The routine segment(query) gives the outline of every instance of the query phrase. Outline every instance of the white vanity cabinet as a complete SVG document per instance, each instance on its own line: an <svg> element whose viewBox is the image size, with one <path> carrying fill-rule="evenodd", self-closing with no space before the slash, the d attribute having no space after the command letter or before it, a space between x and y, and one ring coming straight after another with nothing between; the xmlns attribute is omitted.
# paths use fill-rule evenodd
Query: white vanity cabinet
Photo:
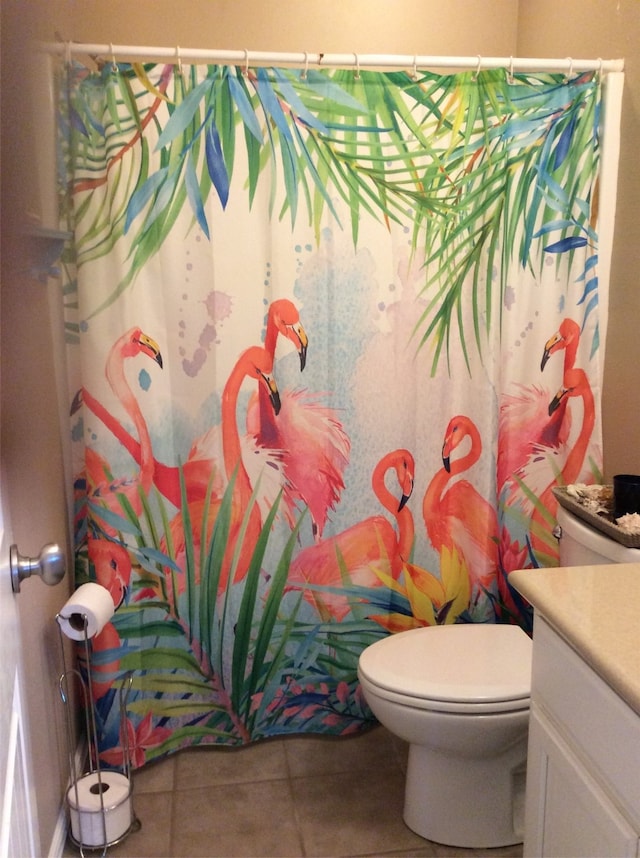
<svg viewBox="0 0 640 858"><path fill-rule="evenodd" d="M537 610L534 628L532 694L526 796L524 856L558 858L609 858L640 855L640 715L618 695L554 629ZM602 603L597 610L616 611L613 604Z"/></svg>

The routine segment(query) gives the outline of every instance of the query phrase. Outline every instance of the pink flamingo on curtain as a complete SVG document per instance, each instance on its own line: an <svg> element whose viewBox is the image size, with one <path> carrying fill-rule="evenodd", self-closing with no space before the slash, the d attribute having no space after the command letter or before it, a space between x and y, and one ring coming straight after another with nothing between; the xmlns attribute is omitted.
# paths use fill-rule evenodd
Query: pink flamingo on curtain
<svg viewBox="0 0 640 858"><path fill-rule="evenodd" d="M349 459L350 444L349 439L332 410L319 404L317 398L306 391L281 390L281 410L276 420L265 389L260 389L257 397L252 398L247 411L247 431L254 435L259 446L281 451L284 480L284 498L292 522L297 499L309 508L314 538L319 542L323 533L329 510L334 509L344 487L343 473ZM292 341L300 353L301 371L305 364L308 341L300 323L298 308L288 299L280 299L270 304L264 348L274 359L278 335L283 335Z"/></svg>
<svg viewBox="0 0 640 858"><path fill-rule="evenodd" d="M452 418L446 429L442 452L443 466L431 480L423 499L423 516L427 534L435 550L439 552L446 548L450 551L455 549L466 564L472 587L477 590L489 587L496 577L498 568L498 526L496 510L465 478L451 483L452 478L467 471L479 460L482 449L480 433L472 420L463 415ZM466 438L470 438L470 449L464 456L452 462L450 456Z"/></svg>
<svg viewBox="0 0 640 858"><path fill-rule="evenodd" d="M76 394L70 410L73 415L82 404L86 405L111 432L137 463L141 464L142 454L141 445L104 406L85 387ZM210 464L204 456L187 459L183 466L187 495L190 500L205 496L211 473ZM154 458L152 480L161 493L176 507L181 507L180 471L178 467L166 465Z"/></svg>
<svg viewBox="0 0 640 858"><path fill-rule="evenodd" d="M88 555L95 568L96 581L109 591L116 609L122 604L130 583L132 568L131 558L129 553L123 545L103 538L88 537Z"/></svg>
<svg viewBox="0 0 640 858"><path fill-rule="evenodd" d="M271 481L263 481L264 497L262 506L269 507L282 487L291 524L296 496L309 504L313 522L319 521L320 533L325 524L327 508L336 501L343 487L342 472L348 460L349 441L330 410L316 405L312 397L299 392L287 391L283 397L282 427L276 420L266 392L263 388L250 404L247 415L247 435L242 438L244 467L250 462L252 472L270 473ZM225 487L218 466L221 446L220 427L214 426L193 442L183 467L187 499L189 503L205 499L210 488L213 496L220 495ZM299 352L301 370L305 368L308 340L295 305L287 299L278 299L269 306L265 348L274 360L277 339L280 334L290 340ZM139 463L141 454L140 445L108 411L84 388L74 404L75 410L81 398ZM154 460L154 482L163 495L176 507L181 507L180 473L178 468Z"/></svg>
<svg viewBox="0 0 640 858"><path fill-rule="evenodd" d="M261 474L262 484L261 508L266 511L272 505L279 491L283 488L285 501L289 509L287 516L289 523L293 524L290 480L287 479L287 455L280 435L279 422L287 395L280 392L281 410L277 421L268 391L263 386L259 386L258 392L252 395L247 410L247 433L241 437L242 457L252 485ZM281 335L292 342L298 352L301 371L305 369L308 340L295 305L287 299L280 299L271 303L268 313L264 348L274 363L277 339ZM210 476L218 461L221 444L220 426L214 426L197 439L192 446L185 466L187 478L187 495L190 500L200 497L204 498Z"/></svg>
<svg viewBox="0 0 640 858"><path fill-rule="evenodd" d="M304 598L317 609L324 621L332 617L340 622L350 611L348 596L329 592L318 593L306 588L308 584L332 587L344 586L343 569L353 584L364 587L380 586L381 580L376 574L376 568L397 580L402 570L403 560L410 556L414 538L413 517L406 504L413 490L415 467L413 456L404 448L385 454L375 467L372 476L373 491L382 505L396 520L397 532L384 515L371 516L334 536L312 545L301 551L290 565L287 589L302 589ZM400 502L386 486L385 477L390 470L394 470L401 493Z"/></svg>
<svg viewBox="0 0 640 858"><path fill-rule="evenodd" d="M542 451L557 448L567 443L571 427L571 415L565 399L551 415L548 410L549 398L548 391L536 385L529 386L518 385L518 393L504 395L500 406L499 427L499 444L497 462L497 486L499 495L508 485L508 498L512 499L518 488L517 482L513 480L514 475L525 480L540 459ZM564 318L557 332L545 342L540 368L542 372L552 354L564 349L563 374L574 367L580 338L579 325L570 318Z"/></svg>
<svg viewBox="0 0 640 858"><path fill-rule="evenodd" d="M565 350L563 372L573 368L575 364L580 337L580 329L578 324L573 320L569 318L565 318L561 323L558 331L547 340L541 361L541 371L543 371L551 355L560 350Z"/></svg>
<svg viewBox="0 0 640 858"><path fill-rule="evenodd" d="M110 386L133 423L139 438L140 450L138 478L125 480L120 486L112 480L110 465L89 446L85 451L85 464L88 482L91 487L94 498L99 499L108 509L121 514L122 508L118 500L118 495L125 495L135 512L139 515L142 508L139 492L139 487L147 494L153 482L154 459L149 431L140 407L126 379L124 368L125 360L141 354L147 355L162 368L162 357L157 343L141 331L138 326L129 330L116 341L109 352L106 364L106 376ZM117 530L106 527L107 532L115 534Z"/></svg>
<svg viewBox="0 0 640 858"><path fill-rule="evenodd" d="M140 515L143 507L139 492L149 493L153 480L153 457L151 441L146 422L139 405L126 379L124 368L125 360L141 354L147 355L162 368L162 357L157 343L137 327L129 330L114 343L107 358L105 373L110 386L134 424L140 439L140 458L138 475L124 480L113 480L109 463L89 446L85 450L85 473L87 484L87 495L93 504L100 504L121 517L124 511L120 498L126 499L136 514ZM98 581L108 588L116 607L122 602L129 583L131 572L131 561L125 548L109 540L90 537L88 541L88 556L96 571ZM99 526L103 533L113 536L117 535L117 528L102 519ZM95 524L95 513L92 517Z"/></svg>
<svg viewBox="0 0 640 858"><path fill-rule="evenodd" d="M567 452L566 448L554 451L553 455L560 460L566 455L560 474L551 481L542 493L533 511L531 519L531 542L533 550L542 555L548 555L548 560L557 561L558 557L557 542L554 537L549 537L548 533L553 525L557 508L557 501L551 490L557 485L569 485L579 480L595 424L595 402L588 378L583 369L573 368L565 371L562 385L548 406L550 415L566 402L573 398L581 398L583 407L582 423L578 437ZM552 472L557 473L560 467L554 467Z"/></svg>
<svg viewBox="0 0 640 858"><path fill-rule="evenodd" d="M226 587L233 556L243 519L248 508L253 488L242 457L241 441L237 423L237 406L240 389L245 378L253 378L266 389L274 412L278 414L280 407L279 393L272 374L273 360L264 348L256 346L248 349L241 354L229 376L222 393L222 431L223 465L227 485L235 474L232 501L232 521L220 581L220 588ZM205 501L200 497L188 503L195 547L199 552L203 539L209 539L220 508L221 497L211 497L206 522L202 521ZM234 581L239 581L246 575L251 557L262 528L262 518L258 504L253 503L238 560ZM184 562L185 546L184 522L182 514L178 512L171 524L175 555L179 565Z"/></svg>

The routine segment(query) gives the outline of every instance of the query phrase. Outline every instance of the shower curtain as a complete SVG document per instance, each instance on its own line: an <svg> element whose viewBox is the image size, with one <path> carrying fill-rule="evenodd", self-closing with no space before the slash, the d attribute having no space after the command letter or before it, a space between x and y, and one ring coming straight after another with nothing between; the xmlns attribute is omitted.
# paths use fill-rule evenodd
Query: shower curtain
<svg viewBox="0 0 640 858"><path fill-rule="evenodd" d="M60 79L60 146L62 222L74 235L64 259L74 473L77 584L93 579L109 589L117 611L92 645L90 666L102 761L117 766L124 759L118 689L128 683L125 731L133 767L195 743L240 744L271 736L304 732L349 735L373 723L355 676L360 651L384 635L430 624L509 621L531 630L531 611L508 583L512 569L557 563L554 486L602 479L600 404L606 287L599 276L598 235L601 75L517 74L502 69L452 73L104 63L94 71L69 62Z"/></svg>

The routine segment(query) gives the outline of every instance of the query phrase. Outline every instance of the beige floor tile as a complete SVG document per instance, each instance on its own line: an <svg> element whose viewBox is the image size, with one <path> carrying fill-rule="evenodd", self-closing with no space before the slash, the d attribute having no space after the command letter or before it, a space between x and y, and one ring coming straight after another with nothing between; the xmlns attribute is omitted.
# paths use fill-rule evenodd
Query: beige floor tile
<svg viewBox="0 0 640 858"><path fill-rule="evenodd" d="M176 756L173 755L149 764L135 771L132 776L134 795L149 792L171 792L174 787Z"/></svg>
<svg viewBox="0 0 640 858"><path fill-rule="evenodd" d="M186 750L134 772L133 803L142 828L107 852L115 858L260 858L367 856L378 858L522 858L522 845L498 849L478 850L449 847L423 840L407 828L402 820L407 746L380 726L358 736L341 739L314 736L281 738L236 749L209 747ZM80 854L78 848L68 844L64 858Z"/></svg>
<svg viewBox="0 0 640 858"><path fill-rule="evenodd" d="M404 788L404 775L394 767L381 770L374 776L366 777L360 772L292 779L297 818L307 856L347 856L372 854L381 855L385 852L427 848L426 842L408 829L402 819Z"/></svg>
<svg viewBox="0 0 640 858"><path fill-rule="evenodd" d="M372 854L367 856L358 856L358 858L435 858L436 854L433 845L428 841L422 841L426 844L421 847L417 847L406 850L393 851L384 852L383 856L378 852Z"/></svg>
<svg viewBox="0 0 640 858"><path fill-rule="evenodd" d="M175 789L179 790L216 785L286 779L288 775L285 753L282 740L270 740L239 748L213 747L194 748L181 751L176 758Z"/></svg>
<svg viewBox="0 0 640 858"><path fill-rule="evenodd" d="M473 851L474 858L522 858L523 852L523 843L510 846L491 849L479 849Z"/></svg>
<svg viewBox="0 0 640 858"><path fill-rule="evenodd" d="M173 854L171 850L171 815L172 797L171 793L148 792L143 794L134 795L134 811L140 823L140 829L128 835L122 843L116 846L109 847L108 854L111 858L172 858ZM100 855L100 852L84 852L89 855Z"/></svg>
<svg viewBox="0 0 640 858"><path fill-rule="evenodd" d="M295 858L303 855L302 846L295 822L293 801L289 781L283 780L244 784L231 784L176 792L174 796L174 809L172 843L173 855L206 858Z"/></svg>
<svg viewBox="0 0 640 858"><path fill-rule="evenodd" d="M523 851L522 843L505 847L481 849L466 849L459 847L446 846L441 844L433 844L435 858L521 858Z"/></svg>
<svg viewBox="0 0 640 858"><path fill-rule="evenodd" d="M376 727L360 735L347 737L315 736L288 737L284 742L284 747L291 777L310 777L314 776L392 767L398 764L398 760L391 736L383 727Z"/></svg>

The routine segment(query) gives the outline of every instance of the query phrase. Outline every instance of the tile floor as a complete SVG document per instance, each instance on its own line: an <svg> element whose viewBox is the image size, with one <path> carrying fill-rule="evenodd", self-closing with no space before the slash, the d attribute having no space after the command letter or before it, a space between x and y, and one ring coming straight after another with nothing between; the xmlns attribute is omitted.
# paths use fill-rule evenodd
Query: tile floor
<svg viewBox="0 0 640 858"><path fill-rule="evenodd" d="M228 858L284 858L288 856L336 858L343 856L405 856L440 858L455 856L490 856L494 858L520 858L522 846L483 850L469 850L447 847L426 841L406 827L402 819L406 746L379 726L359 736L341 739L325 737L292 737L264 742L238 749L210 748L185 750L135 773L133 803L142 827L107 853L115 858ZM77 856L80 850L70 845L64 856Z"/></svg>

